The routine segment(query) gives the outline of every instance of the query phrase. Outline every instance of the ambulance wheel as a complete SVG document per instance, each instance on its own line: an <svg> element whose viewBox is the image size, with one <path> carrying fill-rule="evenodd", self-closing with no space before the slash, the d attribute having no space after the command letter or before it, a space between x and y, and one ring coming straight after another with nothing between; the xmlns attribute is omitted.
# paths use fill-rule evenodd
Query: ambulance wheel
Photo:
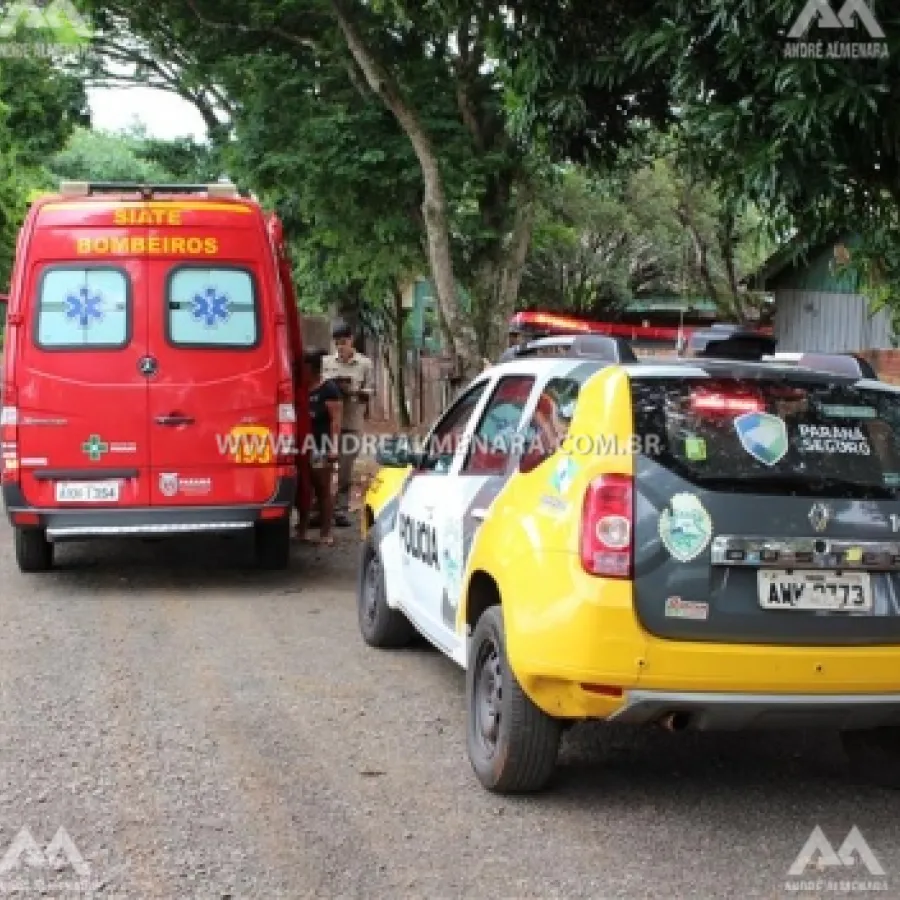
<svg viewBox="0 0 900 900"><path fill-rule="evenodd" d="M365 643L372 647L382 649L395 649L409 646L416 638L415 629L403 613L387 605L384 571L374 532L370 531L364 543L358 588L358 621L361 634Z"/></svg>
<svg viewBox="0 0 900 900"><path fill-rule="evenodd" d="M282 570L288 568L290 563L291 539L291 524L289 514L280 519L255 523L254 529L255 551L257 564L261 569L270 570Z"/></svg>
<svg viewBox="0 0 900 900"><path fill-rule="evenodd" d="M562 723L543 712L525 695L510 668L506 653L503 620L500 605L487 608L478 621L471 642L466 678L467 722L467 745L470 762L482 786L492 792L506 794L532 792L543 790L555 771L562 732Z"/></svg>
<svg viewBox="0 0 900 900"><path fill-rule="evenodd" d="M900 789L900 727L896 726L866 730L844 731L841 736L845 754L853 765L855 771L862 773L864 778L875 785L892 789Z"/></svg>
<svg viewBox="0 0 900 900"><path fill-rule="evenodd" d="M54 550L53 544L47 539L44 530L31 528L27 529L15 528L15 549L16 561L21 572L28 573L44 572L52 569Z"/></svg>

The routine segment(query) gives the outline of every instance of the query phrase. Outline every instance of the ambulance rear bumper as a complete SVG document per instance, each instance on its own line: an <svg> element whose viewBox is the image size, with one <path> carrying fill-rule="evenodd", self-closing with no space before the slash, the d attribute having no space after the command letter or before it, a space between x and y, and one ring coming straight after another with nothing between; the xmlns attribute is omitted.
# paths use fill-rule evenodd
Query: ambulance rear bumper
<svg viewBox="0 0 900 900"><path fill-rule="evenodd" d="M49 540L56 542L85 540L90 538L163 536L190 533L228 533L252 528L259 522L276 520L290 515L295 501L297 482L295 477L281 478L275 495L266 504L252 505L177 507L146 507L126 509L57 509L35 508L28 504L17 485L3 485L2 497L9 521L15 527L44 529Z"/></svg>

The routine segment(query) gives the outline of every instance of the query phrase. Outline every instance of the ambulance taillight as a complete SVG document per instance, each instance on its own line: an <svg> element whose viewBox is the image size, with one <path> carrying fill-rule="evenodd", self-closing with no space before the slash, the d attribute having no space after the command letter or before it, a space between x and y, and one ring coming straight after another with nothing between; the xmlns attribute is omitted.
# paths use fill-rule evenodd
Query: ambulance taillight
<svg viewBox="0 0 900 900"><path fill-rule="evenodd" d="M18 441L18 429L19 415L17 401L17 391L13 386L5 385L2 394L2 407L0 407L0 460L2 466L0 470L0 479L4 483L18 483L20 479Z"/></svg>

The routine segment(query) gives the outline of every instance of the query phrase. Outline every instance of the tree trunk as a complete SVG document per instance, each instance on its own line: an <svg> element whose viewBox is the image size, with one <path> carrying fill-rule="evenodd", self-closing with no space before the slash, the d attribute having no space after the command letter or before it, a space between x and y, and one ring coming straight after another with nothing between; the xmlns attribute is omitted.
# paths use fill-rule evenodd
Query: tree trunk
<svg viewBox="0 0 900 900"><path fill-rule="evenodd" d="M403 296L399 285L394 285L394 292L395 347L397 362L397 369L394 381L396 402L398 410L398 423L401 428L409 428L411 424L409 412L407 405L405 378L405 342L404 338L405 314L403 307Z"/></svg>
<svg viewBox="0 0 900 900"><path fill-rule="evenodd" d="M463 379L474 378L482 369L474 332L462 314L452 261L446 199L438 158L432 141L415 110L403 95L401 88L367 45L350 12L342 0L332 0L332 8L349 50L365 77L370 88L393 114L412 145L422 172L424 193L422 208L427 237L429 261L438 301L450 335L454 351L460 360Z"/></svg>
<svg viewBox="0 0 900 900"><path fill-rule="evenodd" d="M492 258L486 259L478 268L473 281L474 298L472 319L476 332L479 352L488 359L495 360L506 347L506 330L509 320L514 313L533 232L535 209L535 196L530 182L521 181L517 191L514 219L509 237Z"/></svg>
<svg viewBox="0 0 900 900"><path fill-rule="evenodd" d="M533 235L536 206L536 199L533 183L524 181L519 188L514 222L510 242L505 255L504 266L501 273L498 299L500 331L494 338L494 346L489 347L491 358L505 348L506 340L505 330L508 321L514 313Z"/></svg>
<svg viewBox="0 0 900 900"><path fill-rule="evenodd" d="M727 276L729 290L735 314L741 325L747 324L747 311L740 295L735 257L736 253L736 241L734 231L735 221L733 216L729 214L724 217L724 221L721 228L719 244L722 257Z"/></svg>

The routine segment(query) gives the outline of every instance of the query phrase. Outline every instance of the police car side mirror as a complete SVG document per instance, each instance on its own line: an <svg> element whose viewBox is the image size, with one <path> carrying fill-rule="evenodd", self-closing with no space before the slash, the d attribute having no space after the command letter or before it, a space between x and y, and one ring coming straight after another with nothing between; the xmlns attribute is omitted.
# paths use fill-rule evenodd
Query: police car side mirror
<svg viewBox="0 0 900 900"><path fill-rule="evenodd" d="M405 468L411 466L418 468L424 460L424 454L415 450L408 441L401 438L394 438L389 440L383 445L379 447L376 453L376 461L380 466L394 468Z"/></svg>

